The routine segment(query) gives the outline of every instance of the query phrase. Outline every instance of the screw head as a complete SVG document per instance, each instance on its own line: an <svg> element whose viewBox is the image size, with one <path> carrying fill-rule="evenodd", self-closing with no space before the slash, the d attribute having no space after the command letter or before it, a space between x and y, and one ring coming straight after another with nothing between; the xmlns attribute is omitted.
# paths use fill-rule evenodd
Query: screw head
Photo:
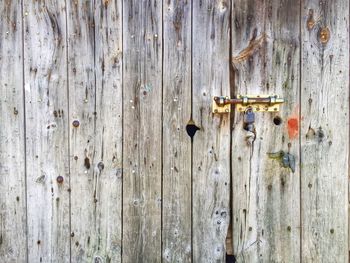
<svg viewBox="0 0 350 263"><path fill-rule="evenodd" d="M56 179L58 183L61 183L59 184L63 183L64 180L63 176L58 176Z"/></svg>
<svg viewBox="0 0 350 263"><path fill-rule="evenodd" d="M77 128L77 126L78 128L80 124L79 120L74 120L72 123L73 126Z"/></svg>

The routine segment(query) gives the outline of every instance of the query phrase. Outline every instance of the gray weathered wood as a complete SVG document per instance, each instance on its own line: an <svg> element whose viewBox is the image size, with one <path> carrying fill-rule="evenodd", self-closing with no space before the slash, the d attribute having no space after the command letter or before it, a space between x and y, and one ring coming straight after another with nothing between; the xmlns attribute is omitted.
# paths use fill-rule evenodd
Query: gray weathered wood
<svg viewBox="0 0 350 263"><path fill-rule="evenodd" d="M123 144L123 262L161 262L161 204L162 200L161 183L161 165L162 159L161 152L162 130L162 1L152 0L148 1L127 0L123 2L123 120Z"/></svg>
<svg viewBox="0 0 350 263"><path fill-rule="evenodd" d="M302 74L301 113L302 118L301 135L301 170L302 258L303 262L348 262L348 188L349 118L349 1L327 1L303 0L302 5L302 19L301 30L302 53L301 70Z"/></svg>
<svg viewBox="0 0 350 263"><path fill-rule="evenodd" d="M225 240L229 223L230 211L229 205L230 185L230 114L213 115L211 111L212 97L219 95L230 95L229 70L230 59L229 54L230 39L229 35L230 1L216 1L207 0L203 1L193 1L193 59L192 63L193 71L192 77L193 81L192 87L193 91L193 120L200 129L193 138L193 201L193 262L224 262L225 254Z"/></svg>
<svg viewBox="0 0 350 263"><path fill-rule="evenodd" d="M233 252L238 262L349 262L348 156L349 152L349 1L289 0L215 0L190 1L186 0L81 0L63 1L41 0L31 1L0 1L1 26L0 32L0 262L225 262L225 252ZM256 113L256 139L248 145L248 132L243 130L243 113L211 114L212 97L216 95L234 96L238 94L277 94L286 100L279 113ZM295 171L282 167L281 150L295 157ZM192 141L186 132L188 122L199 127ZM225 243L228 231L232 237Z"/></svg>
<svg viewBox="0 0 350 263"><path fill-rule="evenodd" d="M96 223L94 223L96 239L98 246L95 250L95 262L100 256L103 262L121 262L122 200L122 137L123 133L122 126L122 25L122 0L110 0L108 1L95 1L95 44L96 95L95 99L96 109L95 151L94 178L94 194L97 202L95 208Z"/></svg>
<svg viewBox="0 0 350 263"><path fill-rule="evenodd" d="M44 1L24 1L24 79L26 118L26 142L27 184L28 262L45 262L56 261L65 262L69 261L69 249L70 245L69 230L69 199L68 136L67 115L68 111L67 94L67 79L66 74L67 70L66 49L66 18L64 2ZM64 181L59 183L60 177Z"/></svg>
<svg viewBox="0 0 350 263"><path fill-rule="evenodd" d="M2 1L0 4L0 12L2 19L0 27L0 262L25 262L26 258L26 209L25 180L24 125L23 82L22 31L22 14L21 1Z"/></svg>
<svg viewBox="0 0 350 263"><path fill-rule="evenodd" d="M300 258L299 175L299 90L299 16L300 2L291 0L283 1L274 0L264 1L258 1L234 0L233 4L232 17L232 47L233 65L235 73L235 94L270 95L276 94L286 100L279 113L255 113L255 119L256 139L249 145L249 133L243 129L243 113L235 112L232 136L233 202L233 237L234 253L239 262L298 262ZM281 167L282 158L270 158L280 151L288 152L295 157L296 163L295 173L290 168ZM273 122L278 122L280 116L281 123L277 125Z"/></svg>
<svg viewBox="0 0 350 263"><path fill-rule="evenodd" d="M173 1L163 1L164 52L163 65L163 169L163 223L162 227L163 253L164 262L191 262L191 247L191 139L186 132L186 125L190 118L191 114L191 1Z"/></svg>
<svg viewBox="0 0 350 263"><path fill-rule="evenodd" d="M122 82L121 69L121 2L117 1L68 1L68 23L69 45L68 53L69 65L69 88L70 132L71 194L71 216L72 262L119 262L121 258L121 168L122 153L121 149L122 123L121 86Z"/></svg>

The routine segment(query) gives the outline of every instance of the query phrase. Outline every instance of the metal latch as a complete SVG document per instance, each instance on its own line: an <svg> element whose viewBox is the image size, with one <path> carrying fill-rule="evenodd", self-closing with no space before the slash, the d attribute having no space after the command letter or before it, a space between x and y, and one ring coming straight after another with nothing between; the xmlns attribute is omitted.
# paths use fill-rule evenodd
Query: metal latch
<svg viewBox="0 0 350 263"><path fill-rule="evenodd" d="M226 96L216 96L213 98L212 113L227 113L231 112L230 104L236 104L236 110L240 112L246 112L247 109L250 109L255 112L278 112L280 104L284 102L284 99L280 98L276 95L239 95L235 98L230 99L230 98Z"/></svg>

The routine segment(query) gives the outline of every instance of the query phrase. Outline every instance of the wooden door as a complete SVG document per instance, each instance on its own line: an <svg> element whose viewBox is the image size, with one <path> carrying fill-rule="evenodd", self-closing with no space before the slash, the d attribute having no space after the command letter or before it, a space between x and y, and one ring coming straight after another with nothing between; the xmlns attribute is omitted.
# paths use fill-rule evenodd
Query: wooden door
<svg viewBox="0 0 350 263"><path fill-rule="evenodd" d="M0 2L1 21L0 30L0 262L9 262L325 262L349 262L348 196L349 110L349 1L291 0L100 0L33 1L5 0ZM212 113L213 96L235 97L239 95L277 95L285 100L278 112L255 112L254 130L246 131L244 124L244 114L231 107L231 112Z"/></svg>

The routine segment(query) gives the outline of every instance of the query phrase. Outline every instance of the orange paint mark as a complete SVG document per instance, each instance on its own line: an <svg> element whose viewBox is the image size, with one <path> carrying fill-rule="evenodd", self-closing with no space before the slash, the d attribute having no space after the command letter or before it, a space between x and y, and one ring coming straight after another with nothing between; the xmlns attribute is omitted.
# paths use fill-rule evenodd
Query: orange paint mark
<svg viewBox="0 0 350 263"><path fill-rule="evenodd" d="M299 131L299 121L297 117L291 117L290 119L289 117L287 124L288 122L288 134L290 139L296 139L298 137Z"/></svg>

